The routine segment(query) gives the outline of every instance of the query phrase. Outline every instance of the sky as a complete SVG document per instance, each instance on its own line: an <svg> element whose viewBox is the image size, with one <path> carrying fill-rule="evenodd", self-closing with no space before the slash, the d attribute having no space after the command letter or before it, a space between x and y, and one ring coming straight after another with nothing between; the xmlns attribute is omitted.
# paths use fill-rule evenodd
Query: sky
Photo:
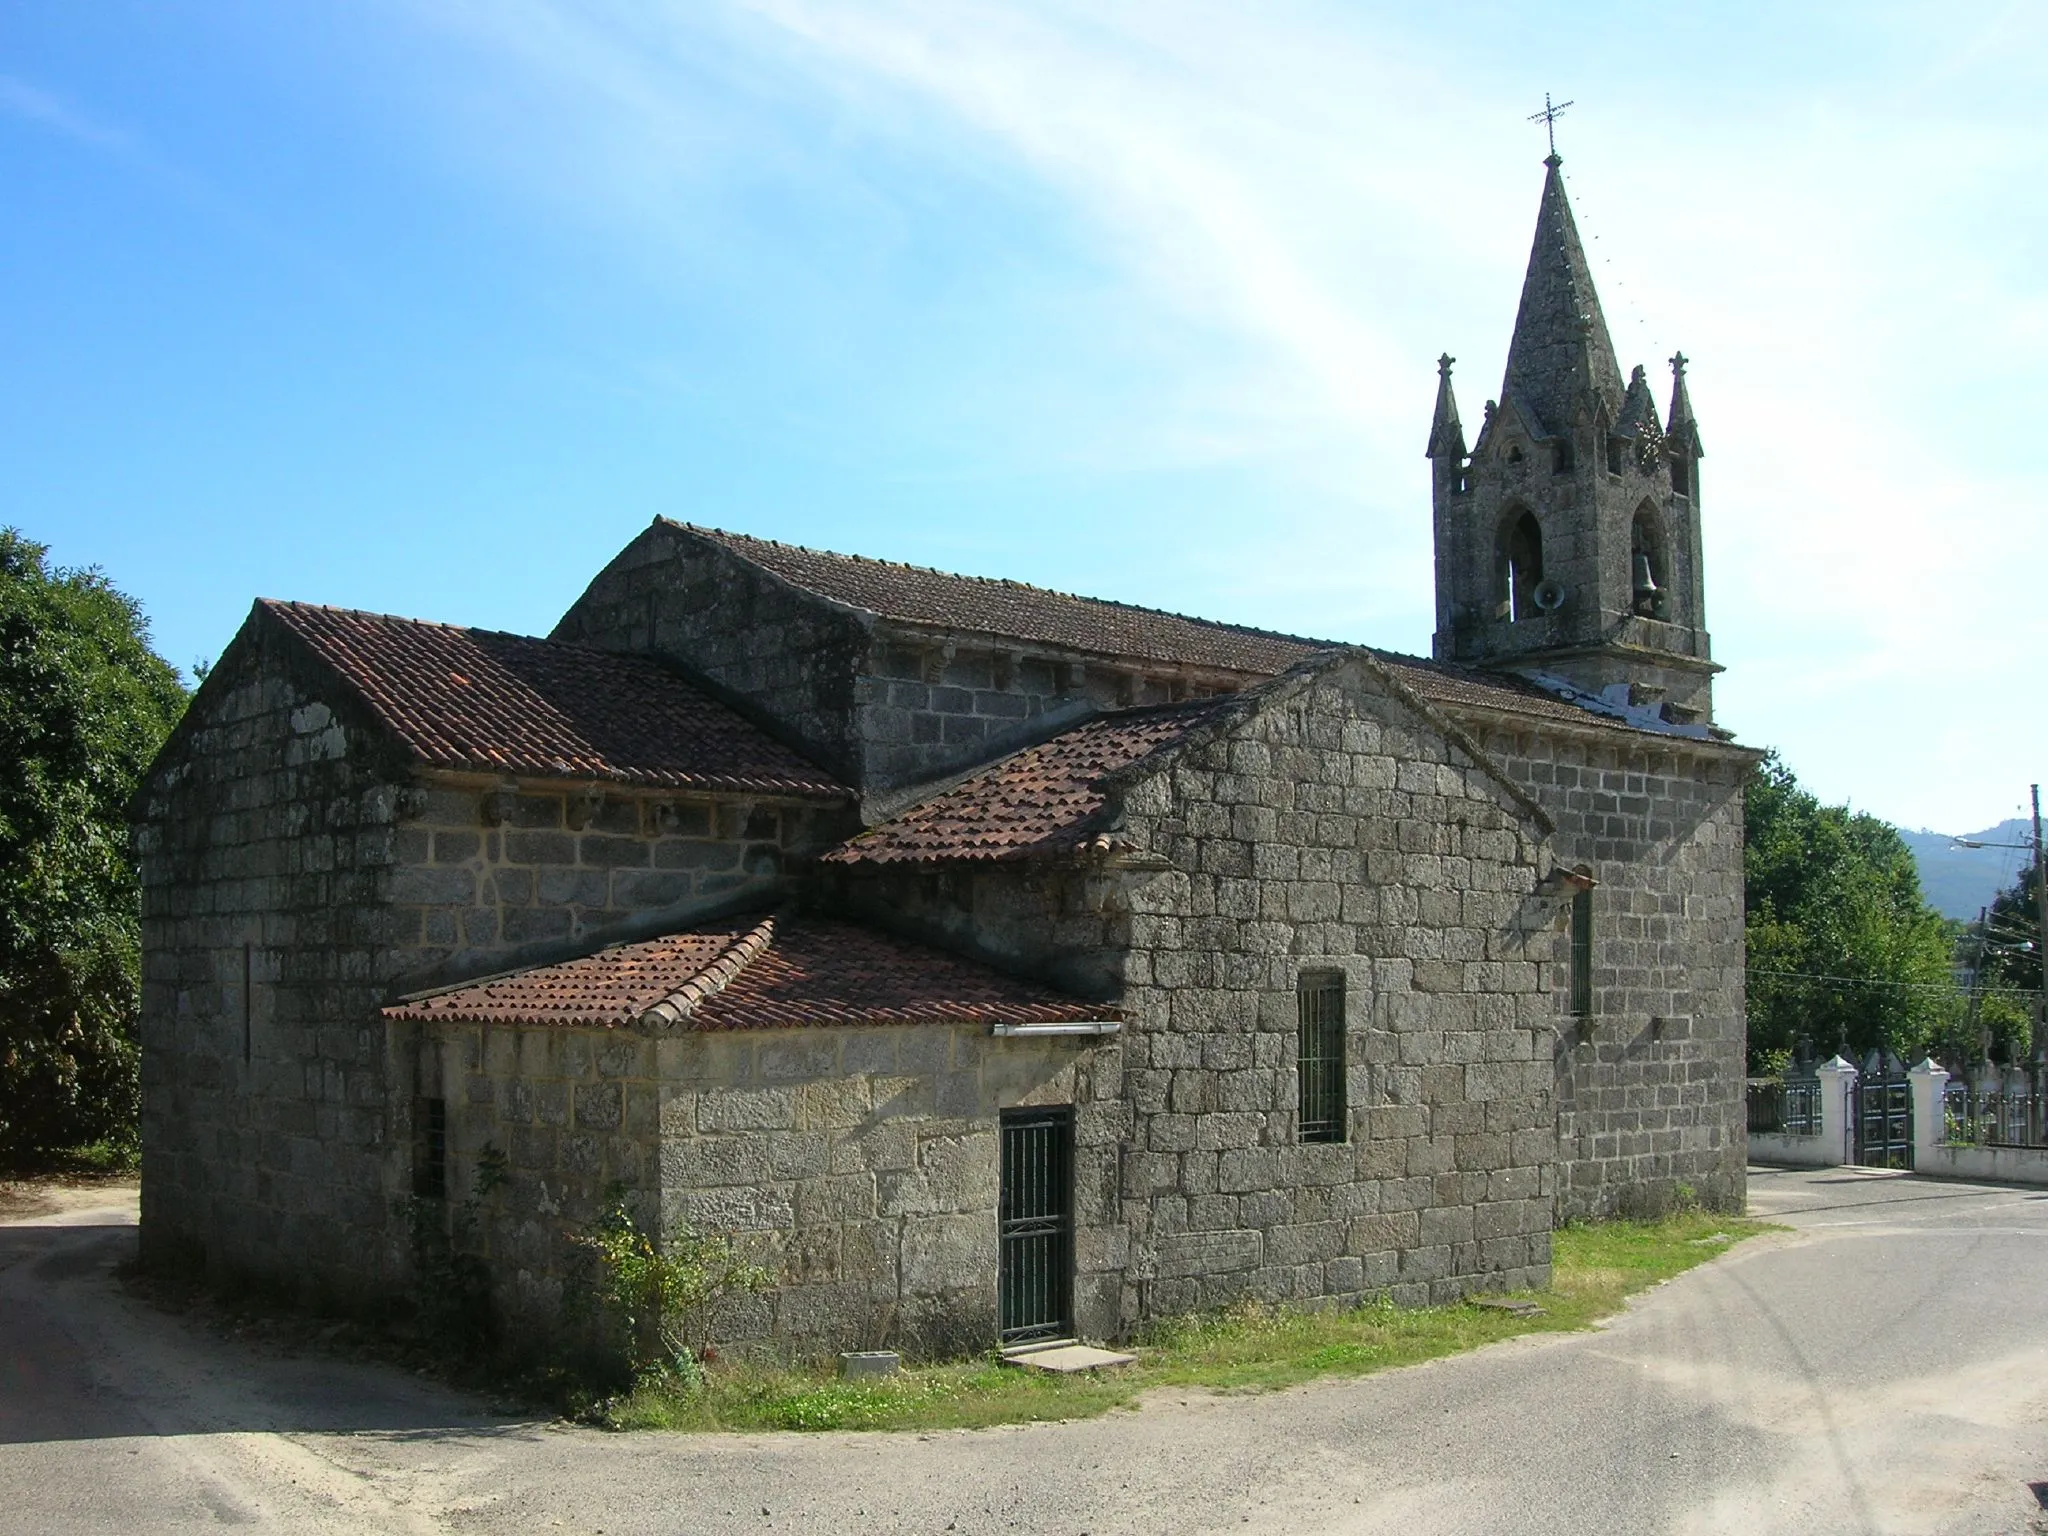
<svg viewBox="0 0 2048 1536"><path fill-rule="evenodd" d="M1276 0L835 0L97 0L92 6L0 0L0 517L139 598L162 654L185 669L220 653L258 595L543 634L611 555L656 516L1423 655L1433 627L1427 437L1438 353L1449 351L1467 423L1498 388L1542 181L1544 93L1574 103L1556 125L1568 186L1623 367L1645 364L1662 397L1681 346L1705 447L1700 499L1720 723L1781 754L1810 790L1908 826L1967 832L2010 816L2048 770L2043 571L2048 399L2048 8L2023 4L1407 5Z"/></svg>

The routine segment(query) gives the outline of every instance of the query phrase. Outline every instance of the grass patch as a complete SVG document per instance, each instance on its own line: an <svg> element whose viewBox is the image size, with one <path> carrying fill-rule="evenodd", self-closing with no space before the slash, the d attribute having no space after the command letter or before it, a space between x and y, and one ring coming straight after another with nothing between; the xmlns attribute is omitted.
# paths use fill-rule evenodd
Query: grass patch
<svg viewBox="0 0 2048 1536"><path fill-rule="evenodd" d="M1449 1355L1522 1334L1581 1330L1618 1309L1627 1296L1707 1261L1769 1224L1692 1211L1654 1222L1619 1221L1567 1226L1555 1236L1553 1286L1547 1292L1518 1294L1545 1309L1534 1317L1467 1303L1403 1309L1381 1300L1343 1311L1255 1305L1158 1323L1133 1348L1133 1365L1095 1375L1063 1377L1000 1366L992 1356L968 1362L911 1367L884 1381L843 1382L824 1370L771 1369L737 1362L715 1364L699 1389L656 1380L602 1406L597 1417L615 1428L714 1431L767 1430L926 1430L1087 1417L1129 1404L1145 1391L1176 1387L1225 1392L1269 1391L1324 1376L1354 1376Z"/></svg>
<svg viewBox="0 0 2048 1536"><path fill-rule="evenodd" d="M140 1142L130 1137L103 1140L63 1149L45 1149L33 1154L25 1154L0 1164L0 1176L13 1181L43 1180L73 1182L132 1177L140 1171Z"/></svg>

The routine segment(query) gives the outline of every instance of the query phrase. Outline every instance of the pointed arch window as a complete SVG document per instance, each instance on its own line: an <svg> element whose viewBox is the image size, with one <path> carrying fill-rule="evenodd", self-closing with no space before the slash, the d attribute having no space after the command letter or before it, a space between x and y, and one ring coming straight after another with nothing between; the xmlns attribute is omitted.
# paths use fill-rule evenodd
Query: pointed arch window
<svg viewBox="0 0 2048 1536"><path fill-rule="evenodd" d="M1666 619L1670 617L1670 573L1667 543L1661 521L1655 510L1645 505L1636 512L1632 526L1631 563L1633 610L1639 616Z"/></svg>
<svg viewBox="0 0 2048 1536"><path fill-rule="evenodd" d="M1510 516L1503 525L1499 540L1497 563L1499 615L1517 623L1539 614L1534 591L1543 580L1543 544L1540 526L1532 513L1523 510Z"/></svg>

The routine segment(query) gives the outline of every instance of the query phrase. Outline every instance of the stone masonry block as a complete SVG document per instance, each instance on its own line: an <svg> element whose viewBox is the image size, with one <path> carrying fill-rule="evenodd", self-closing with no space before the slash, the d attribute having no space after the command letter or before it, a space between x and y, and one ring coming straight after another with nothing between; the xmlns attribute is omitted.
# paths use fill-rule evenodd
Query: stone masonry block
<svg viewBox="0 0 2048 1536"><path fill-rule="evenodd" d="M902 1235L902 1288L909 1295L939 1295L966 1285L993 1283L997 1256L996 1215L992 1209L980 1214L906 1217Z"/></svg>
<svg viewBox="0 0 2048 1536"><path fill-rule="evenodd" d="M1264 1236L1254 1229L1215 1232L1186 1233L1163 1237L1158 1242L1157 1275L1163 1279L1215 1275L1256 1268L1263 1258Z"/></svg>
<svg viewBox="0 0 2048 1536"><path fill-rule="evenodd" d="M704 1132L783 1130L796 1125L796 1091L786 1087L769 1088L724 1088L707 1090L697 1096L695 1120L697 1129Z"/></svg>

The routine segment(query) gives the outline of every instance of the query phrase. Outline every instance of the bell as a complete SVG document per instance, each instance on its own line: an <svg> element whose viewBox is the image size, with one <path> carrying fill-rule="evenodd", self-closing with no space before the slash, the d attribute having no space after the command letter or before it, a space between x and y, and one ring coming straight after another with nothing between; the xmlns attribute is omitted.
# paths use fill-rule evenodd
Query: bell
<svg viewBox="0 0 2048 1536"><path fill-rule="evenodd" d="M1638 551L1635 557L1635 570L1634 595L1640 600L1651 598L1659 591L1652 569L1650 558L1647 552Z"/></svg>
<svg viewBox="0 0 2048 1536"><path fill-rule="evenodd" d="M1648 553L1639 550L1635 556L1635 573L1633 593L1633 610L1637 615L1661 619L1667 614L1667 603L1665 595L1656 582Z"/></svg>

